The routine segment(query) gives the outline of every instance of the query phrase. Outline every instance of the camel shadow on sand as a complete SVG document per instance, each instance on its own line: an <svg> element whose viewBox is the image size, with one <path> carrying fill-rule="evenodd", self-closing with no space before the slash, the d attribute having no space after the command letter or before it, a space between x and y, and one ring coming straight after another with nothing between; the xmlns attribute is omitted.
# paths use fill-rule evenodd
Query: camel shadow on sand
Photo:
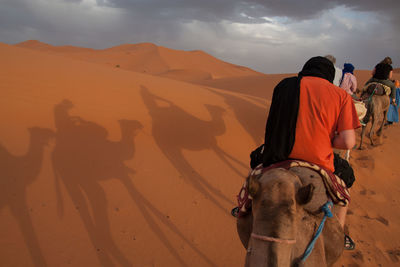
<svg viewBox="0 0 400 267"><path fill-rule="evenodd" d="M55 172L56 184L60 215L64 213L59 181L62 181L81 218L102 266L114 266L112 258L121 266L129 266L133 265L118 247L112 237L109 216L107 212L107 201L105 192L99 182L110 179L117 179L124 185L130 196L154 233L182 266L187 266L175 249L159 225L163 224L185 242L211 266L216 266L184 236L175 225L142 194L136 188L131 177L135 172L125 165L124 161L131 160L134 156L135 151L134 138L137 133L143 126L136 120L120 120L121 140L117 142L111 141L107 139L108 132L105 128L97 124L69 114L73 106L70 100L65 100L55 106L54 110L55 122L57 130L55 147L52 155L53 167Z"/></svg>
<svg viewBox="0 0 400 267"><path fill-rule="evenodd" d="M249 95L245 95L241 96L237 93L233 94L228 91L224 92L224 89L212 89L206 88L216 94L224 98L226 104L231 107L238 121L253 139L256 145L262 144L264 142L264 138L263 134L265 129L265 124L268 114L267 107L262 107L246 99L249 98L255 99L259 103L259 99Z"/></svg>
<svg viewBox="0 0 400 267"><path fill-rule="evenodd" d="M220 107L209 105L205 105L209 112L212 118L209 122L199 119L185 111L170 101L153 94L145 87L141 85L141 95L152 119L152 134L157 144L162 152L180 174L183 179L195 188L199 192L211 201L225 213L228 209L219 201L222 201L230 207L233 205L232 199L224 195L220 190L215 187L195 170L183 155L183 150L198 151L209 149L213 151L222 161L241 177L244 174L238 170L231 162L232 161L246 169L244 164L225 152L218 146L216 137L225 133L225 125L222 117L224 110Z"/></svg>
<svg viewBox="0 0 400 267"><path fill-rule="evenodd" d="M26 191L28 186L33 183L38 177L42 168L45 147L49 142L52 137L54 137L54 133L49 129L35 127L29 128L30 140L28 152L24 155L18 156L13 155L7 151L7 149L0 145L0 160L1 164L0 173L0 210L8 207L12 214L15 218L21 231L34 265L39 267L47 266L44 256L40 247L39 240L35 232L27 200Z"/></svg>

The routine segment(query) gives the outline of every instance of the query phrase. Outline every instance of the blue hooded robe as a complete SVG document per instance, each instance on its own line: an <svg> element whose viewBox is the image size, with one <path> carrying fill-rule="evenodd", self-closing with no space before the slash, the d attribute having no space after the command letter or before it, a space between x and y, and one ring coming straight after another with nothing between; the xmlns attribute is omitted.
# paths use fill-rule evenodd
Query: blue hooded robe
<svg viewBox="0 0 400 267"><path fill-rule="evenodd" d="M399 116L398 111L400 103L400 88L396 88L396 102L395 100L396 106L392 105L394 104L390 104L389 109L387 115L387 121L392 122L399 122ZM392 102L392 99L391 100Z"/></svg>

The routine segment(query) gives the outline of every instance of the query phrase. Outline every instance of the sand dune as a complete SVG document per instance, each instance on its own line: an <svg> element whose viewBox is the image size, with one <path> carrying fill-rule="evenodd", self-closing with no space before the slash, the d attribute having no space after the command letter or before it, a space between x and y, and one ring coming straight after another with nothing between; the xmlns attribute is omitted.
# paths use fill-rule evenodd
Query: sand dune
<svg viewBox="0 0 400 267"><path fill-rule="evenodd" d="M193 69L176 69L168 71L167 71L158 75L161 77L165 77L166 78L184 81L189 82L195 82L207 80L212 80L212 77L210 73L199 70Z"/></svg>
<svg viewBox="0 0 400 267"><path fill-rule="evenodd" d="M235 219L230 215L230 210L235 204L235 198L248 170L249 152L262 142L267 109L273 88L284 75L254 75L228 64L213 63L213 68L203 70L210 58L202 52L178 52L145 44L107 49L89 57L91 50L78 50L68 47L61 52L54 52L52 47L38 45L40 51L0 43L0 55L2 59L0 89L0 143L1 211L0 228L8 230L0 232L1 262L6 266L243 266L245 253L236 233ZM352 201L348 218L349 231L358 245L354 252L345 252L337 266L396 266L400 259L400 216L398 212L400 180L397 152L400 146L396 139L400 131L398 124L385 129L383 145L352 152L351 157L358 179L352 191ZM148 59L139 69L124 69L123 56L128 51L135 57ZM361 82L367 79L371 71L360 71L355 73ZM193 53L193 60L179 62L179 56ZM197 75L202 79L209 78L205 72L211 73L213 80L188 79ZM148 74L160 72L165 67L165 73L159 77ZM155 48L163 57L153 57ZM141 74L144 65L150 71ZM193 81L197 83L182 82L175 79ZM121 68L110 67L120 62Z"/></svg>
<svg viewBox="0 0 400 267"><path fill-rule="evenodd" d="M201 51L185 51L175 50L155 45L151 43L131 44L126 44L102 50L96 50L92 49L68 46L53 46L33 40L29 40L15 45L15 46L31 49L61 54L73 58L106 65L132 71L156 75L172 76L176 79L181 76L174 74L183 70L191 70L191 75L186 71L182 79L191 81L200 79L219 78L237 76L262 75L260 73L245 67L232 64L216 59L216 58Z"/></svg>

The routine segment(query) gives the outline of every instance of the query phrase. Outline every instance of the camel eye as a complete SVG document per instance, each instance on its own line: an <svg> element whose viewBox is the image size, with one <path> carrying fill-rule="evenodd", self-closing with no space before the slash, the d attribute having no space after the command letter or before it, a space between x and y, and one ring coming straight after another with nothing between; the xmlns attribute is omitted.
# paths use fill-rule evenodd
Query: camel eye
<svg viewBox="0 0 400 267"><path fill-rule="evenodd" d="M307 204L307 203L311 201L315 187L314 185L310 183L306 186L301 187L297 192L296 197L297 202L301 205Z"/></svg>

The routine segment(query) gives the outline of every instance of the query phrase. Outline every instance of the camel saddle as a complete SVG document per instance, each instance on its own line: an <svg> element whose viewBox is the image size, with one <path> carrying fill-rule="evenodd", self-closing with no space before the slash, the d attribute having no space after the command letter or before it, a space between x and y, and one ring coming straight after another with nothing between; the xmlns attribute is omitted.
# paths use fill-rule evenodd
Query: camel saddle
<svg viewBox="0 0 400 267"><path fill-rule="evenodd" d="M303 167L311 169L319 173L324 183L327 194L332 200L336 204L343 206L346 206L350 201L350 194L343 180L336 175L320 166L312 163L300 160L287 160L272 165L264 168L262 164L260 164L255 168L251 171L248 177L242 187L237 197L239 210L238 217L244 216L246 214L251 210L252 202L252 198L248 191L248 182L250 177L254 177L258 179L267 171L274 168L282 168L288 170L294 167Z"/></svg>
<svg viewBox="0 0 400 267"><path fill-rule="evenodd" d="M371 82L364 86L363 90L362 88L361 99L366 99L373 95L376 95L380 96L385 95L390 95L391 92L391 88L381 83L375 82Z"/></svg>

